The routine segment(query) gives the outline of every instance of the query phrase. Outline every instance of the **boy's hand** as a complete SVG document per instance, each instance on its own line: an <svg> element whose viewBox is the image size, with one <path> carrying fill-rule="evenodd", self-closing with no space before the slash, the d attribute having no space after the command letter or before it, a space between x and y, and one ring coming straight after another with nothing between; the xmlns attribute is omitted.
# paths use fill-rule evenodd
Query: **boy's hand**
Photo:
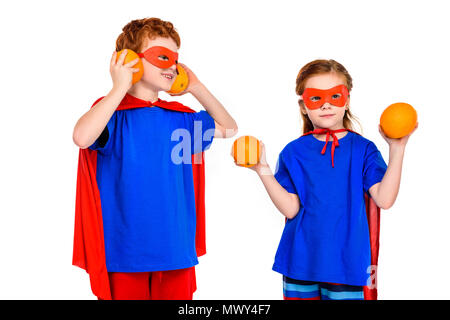
<svg viewBox="0 0 450 320"><path fill-rule="evenodd" d="M179 63L179 64L186 72L188 76L188 84L187 88L183 91L177 94L174 94L170 93L171 96L179 96L183 95L187 93L192 93L192 90L196 88L200 83L199 79L197 77L193 72L192 70L188 68L185 64Z"/></svg>
<svg viewBox="0 0 450 320"><path fill-rule="evenodd" d="M117 60L117 52L114 52L110 63L110 71L113 83L113 87L121 90L128 91L132 85L132 81L133 73L140 71L138 68L134 68L132 67L139 61L139 57L123 65L127 52L126 48L121 54Z"/></svg>
<svg viewBox="0 0 450 320"><path fill-rule="evenodd" d="M270 167L267 163L266 158L265 146L263 142L261 140L260 143L260 160L257 164L253 166L248 168L254 171L259 175L271 175L272 173ZM231 153L232 158L233 156L233 162L234 160L233 152L233 148L232 146Z"/></svg>
<svg viewBox="0 0 450 320"><path fill-rule="evenodd" d="M413 131L409 134L401 138L390 138L386 136L382 129L380 125L379 126L379 131L381 135L386 141L388 144L390 148L405 148L406 145L410 136L416 131L418 127L418 123L417 123Z"/></svg>

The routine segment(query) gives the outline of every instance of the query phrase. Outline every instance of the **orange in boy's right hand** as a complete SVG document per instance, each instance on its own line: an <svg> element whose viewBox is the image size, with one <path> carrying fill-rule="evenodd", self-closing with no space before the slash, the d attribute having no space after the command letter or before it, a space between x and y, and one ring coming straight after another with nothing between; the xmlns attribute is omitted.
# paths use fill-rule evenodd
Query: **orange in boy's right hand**
<svg viewBox="0 0 450 320"><path fill-rule="evenodd" d="M142 61L138 55L137 53L132 50L126 48L127 52L123 64L126 64L133 60L137 58L139 59L138 62L132 67L140 70L138 71L133 73L132 81L132 85L136 83L142 78L144 69ZM117 62L120 56L125 49L124 49L117 52L116 61Z"/></svg>

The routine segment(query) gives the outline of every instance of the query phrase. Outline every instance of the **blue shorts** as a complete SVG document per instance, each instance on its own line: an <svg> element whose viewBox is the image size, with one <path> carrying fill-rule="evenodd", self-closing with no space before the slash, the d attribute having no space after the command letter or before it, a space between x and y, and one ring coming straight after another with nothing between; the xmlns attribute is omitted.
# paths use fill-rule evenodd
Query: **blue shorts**
<svg viewBox="0 0 450 320"><path fill-rule="evenodd" d="M283 294L284 300L364 300L363 286L359 286L319 282L298 280L283 276Z"/></svg>

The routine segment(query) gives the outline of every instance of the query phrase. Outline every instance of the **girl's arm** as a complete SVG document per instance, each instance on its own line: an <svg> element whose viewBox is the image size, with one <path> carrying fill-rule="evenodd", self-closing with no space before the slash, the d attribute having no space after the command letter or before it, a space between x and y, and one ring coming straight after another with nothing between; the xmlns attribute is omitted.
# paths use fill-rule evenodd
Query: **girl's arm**
<svg viewBox="0 0 450 320"><path fill-rule="evenodd" d="M300 208L300 202L299 198L297 194L290 193L283 188L278 182L275 178L270 167L267 163L265 153L265 146L261 141L261 158L259 163L254 166L249 168L256 172L261 180L270 198L279 211L287 218L290 219L294 218L297 214Z"/></svg>
<svg viewBox="0 0 450 320"><path fill-rule="evenodd" d="M215 132L214 137L219 138L228 138L234 136L238 130L237 124L224 107L206 87L203 83L201 83L193 72L185 65L181 64L188 74L189 82L187 89L182 93L173 95L181 95L185 93L190 92L202 105L215 122Z"/></svg>
<svg viewBox="0 0 450 320"><path fill-rule="evenodd" d="M408 135L398 139L393 139L386 137L380 126L379 129L380 133L389 145L389 163L385 174L381 182L376 184L369 189L369 193L377 205L379 207L386 210L393 206L399 191L403 161L406 144L409 138L419 125L417 124L414 130Z"/></svg>

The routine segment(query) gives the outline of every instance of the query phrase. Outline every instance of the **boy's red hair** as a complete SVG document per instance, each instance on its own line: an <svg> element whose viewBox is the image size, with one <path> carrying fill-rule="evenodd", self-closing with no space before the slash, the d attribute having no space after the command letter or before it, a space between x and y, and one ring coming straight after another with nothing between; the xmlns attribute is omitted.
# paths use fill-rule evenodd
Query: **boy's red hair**
<svg viewBox="0 0 450 320"><path fill-rule="evenodd" d="M140 53L147 39L153 39L157 37L172 38L179 49L180 45L180 37L171 22L165 21L158 18L143 18L145 19L133 20L123 27L122 32L118 37L116 41L116 51L119 51L123 49L130 49L138 53Z"/></svg>

